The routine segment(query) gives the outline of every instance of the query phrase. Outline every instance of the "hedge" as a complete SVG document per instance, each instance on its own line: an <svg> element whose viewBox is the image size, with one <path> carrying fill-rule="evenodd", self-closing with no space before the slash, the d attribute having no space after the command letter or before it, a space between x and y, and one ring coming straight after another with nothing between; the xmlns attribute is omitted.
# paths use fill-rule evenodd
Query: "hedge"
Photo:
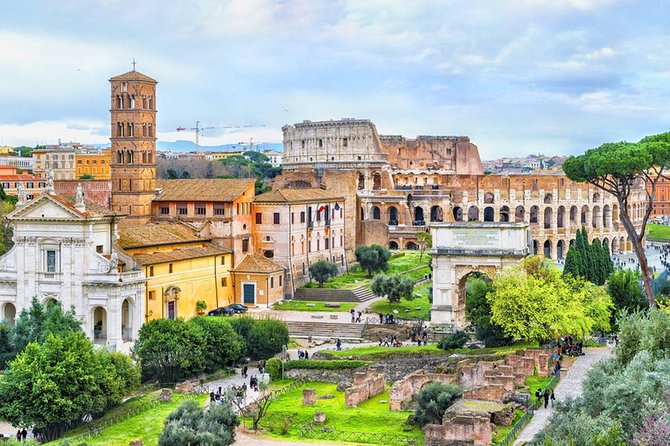
<svg viewBox="0 0 670 446"><path fill-rule="evenodd" d="M353 369L363 367L369 364L369 361L359 360L292 360L284 363L284 371L299 369L313 369L330 370ZM277 358L272 358L266 362L266 372L270 375L271 379L281 379L281 361Z"/></svg>

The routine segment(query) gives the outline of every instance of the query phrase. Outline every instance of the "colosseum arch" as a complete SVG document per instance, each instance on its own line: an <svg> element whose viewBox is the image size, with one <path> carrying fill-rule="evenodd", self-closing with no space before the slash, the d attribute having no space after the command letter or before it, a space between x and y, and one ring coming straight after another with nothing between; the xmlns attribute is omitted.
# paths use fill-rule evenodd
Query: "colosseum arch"
<svg viewBox="0 0 670 446"><path fill-rule="evenodd" d="M437 205L435 205L431 207L430 212L430 221L433 222L443 222L444 220L444 213L441 207Z"/></svg>
<svg viewBox="0 0 670 446"><path fill-rule="evenodd" d="M380 220L381 218L381 211L379 207L375 205L375 206L372 207L371 212L372 219L376 220Z"/></svg>
<svg viewBox="0 0 670 446"><path fill-rule="evenodd" d="M510 220L510 210L508 206L503 206L500 208L499 215L499 221L502 222L509 222Z"/></svg>
<svg viewBox="0 0 670 446"><path fill-rule="evenodd" d="M388 224L393 226L394 225L398 225L398 209L394 206L392 206L388 208L388 218L389 216Z"/></svg>
<svg viewBox="0 0 670 446"><path fill-rule="evenodd" d="M565 244L565 240L560 240L557 242L556 249L556 259L559 260L563 260L566 254Z"/></svg>
<svg viewBox="0 0 670 446"><path fill-rule="evenodd" d="M373 190L380 190L382 187L382 181L381 174L378 172L374 172L373 175Z"/></svg>
<svg viewBox="0 0 670 446"><path fill-rule="evenodd" d="M607 228L611 227L610 226L610 221L612 221L612 217L611 212L609 205L605 205L603 208L603 216L602 227Z"/></svg>
<svg viewBox="0 0 670 446"><path fill-rule="evenodd" d="M544 211L544 228L547 229L551 228L552 226L553 213L553 209L550 207L546 207Z"/></svg>
<svg viewBox="0 0 670 446"><path fill-rule="evenodd" d="M392 250L398 250L399 248L398 242L394 241L390 241L389 244L389 249Z"/></svg>
<svg viewBox="0 0 670 446"><path fill-rule="evenodd" d="M468 221L478 221L479 219L479 210L477 206L471 206L468 211Z"/></svg>
<svg viewBox="0 0 670 446"><path fill-rule="evenodd" d="M543 245L543 256L548 259L552 259L552 243L550 240L546 240Z"/></svg>
<svg viewBox="0 0 670 446"><path fill-rule="evenodd" d="M577 217L578 219L578 210L577 206L571 206L570 208L569 219L571 227L572 226L576 226L578 222Z"/></svg>
<svg viewBox="0 0 670 446"><path fill-rule="evenodd" d="M601 197L600 194L601 193L595 192L592 196L592 202L594 203L599 202Z"/></svg>
<svg viewBox="0 0 670 446"><path fill-rule="evenodd" d="M545 194L545 195L543 200L544 204L551 204L553 200L553 198L552 194L549 193Z"/></svg>
<svg viewBox="0 0 670 446"><path fill-rule="evenodd" d="M457 206L455 207L454 207L452 212L454 221L459 222L463 221L463 211L461 207Z"/></svg>
<svg viewBox="0 0 670 446"><path fill-rule="evenodd" d="M582 208L581 213L581 217L580 219L581 225L586 226L589 224L589 216L590 214L588 205L584 205Z"/></svg>
<svg viewBox="0 0 670 446"><path fill-rule="evenodd" d="M487 204L493 204L494 202L494 194L490 192L486 192L484 195L484 203Z"/></svg>
<svg viewBox="0 0 670 446"><path fill-rule="evenodd" d="M534 206L531 206L530 213L530 224L537 224L538 222L538 218L539 210L538 206Z"/></svg>
<svg viewBox="0 0 670 446"><path fill-rule="evenodd" d="M599 206L595 206L593 207L592 216L592 227L595 228L599 228L602 220L601 214L601 210Z"/></svg>
<svg viewBox="0 0 670 446"><path fill-rule="evenodd" d="M423 225L425 224L424 211L422 207L417 205L414 209L414 219L413 224L416 225Z"/></svg>
<svg viewBox="0 0 670 446"><path fill-rule="evenodd" d="M559 206L557 212L557 228L561 228L565 227L565 207L563 206Z"/></svg>
<svg viewBox="0 0 670 446"><path fill-rule="evenodd" d="M484 221L487 222L493 222L494 220L494 211L493 207L489 206L486 206L484 210Z"/></svg>
<svg viewBox="0 0 670 446"><path fill-rule="evenodd" d="M525 221L525 207L520 205L515 208L515 221L517 222L521 222Z"/></svg>

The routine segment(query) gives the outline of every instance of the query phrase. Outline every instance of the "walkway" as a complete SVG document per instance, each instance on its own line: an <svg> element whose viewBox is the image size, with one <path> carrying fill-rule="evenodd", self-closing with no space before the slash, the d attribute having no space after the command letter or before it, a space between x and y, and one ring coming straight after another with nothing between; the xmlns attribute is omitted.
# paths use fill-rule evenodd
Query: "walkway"
<svg viewBox="0 0 670 446"><path fill-rule="evenodd" d="M581 395L582 389L581 385L587 371L597 362L611 355L611 348L588 348L584 356L578 357L566 374L562 378L555 389L555 393L557 400L562 400L569 396L576 397ZM519 445L532 441L536 434L542 430L547 424L552 411L551 407L546 409L542 408L538 409L530 422L521 433L514 444Z"/></svg>

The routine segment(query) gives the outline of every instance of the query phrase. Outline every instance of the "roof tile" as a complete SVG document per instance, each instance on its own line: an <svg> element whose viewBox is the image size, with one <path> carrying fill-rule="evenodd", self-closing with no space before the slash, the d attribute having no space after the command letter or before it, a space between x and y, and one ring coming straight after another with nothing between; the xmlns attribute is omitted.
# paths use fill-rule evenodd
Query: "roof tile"
<svg viewBox="0 0 670 446"><path fill-rule="evenodd" d="M232 202L244 193L256 181L252 179L175 179L173 180L157 180L157 187L163 189L154 200L159 202L174 201L191 201Z"/></svg>
<svg viewBox="0 0 670 446"><path fill-rule="evenodd" d="M283 271L284 267L256 253L251 253L246 255L240 263L234 268L233 272L252 272L269 273Z"/></svg>
<svg viewBox="0 0 670 446"><path fill-rule="evenodd" d="M278 189L256 196L254 201L257 203L282 203L305 202L312 202L340 200L345 200L342 196L336 194L330 191L318 188L309 188L305 189Z"/></svg>
<svg viewBox="0 0 670 446"><path fill-rule="evenodd" d="M184 225L177 223L154 224L156 223L129 227L119 229L119 237L118 244L123 249L139 248L141 247L161 245L174 244L202 241L209 241L209 239L199 237L193 230Z"/></svg>

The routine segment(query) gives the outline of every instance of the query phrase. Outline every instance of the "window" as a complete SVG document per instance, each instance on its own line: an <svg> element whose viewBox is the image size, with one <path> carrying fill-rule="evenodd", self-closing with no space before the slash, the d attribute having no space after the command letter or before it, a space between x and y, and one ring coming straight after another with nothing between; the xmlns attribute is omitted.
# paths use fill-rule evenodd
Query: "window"
<svg viewBox="0 0 670 446"><path fill-rule="evenodd" d="M302 263L302 273L304 276L305 272L305 265L306 264Z"/></svg>
<svg viewBox="0 0 670 446"><path fill-rule="evenodd" d="M280 224L280 214L277 212L275 212L273 216L274 224L276 225Z"/></svg>
<svg viewBox="0 0 670 446"><path fill-rule="evenodd" d="M226 263L225 256L222 256L221 259L221 265L224 266L225 266Z"/></svg>
<svg viewBox="0 0 670 446"><path fill-rule="evenodd" d="M283 278L280 274L279 279L279 286L281 287L283 284Z"/></svg>
<svg viewBox="0 0 670 446"><path fill-rule="evenodd" d="M305 213L303 210L300 214L300 223L305 223Z"/></svg>
<svg viewBox="0 0 670 446"><path fill-rule="evenodd" d="M173 273L173 265L171 262L169 265L169 271L167 272L172 273Z"/></svg>
<svg viewBox="0 0 670 446"><path fill-rule="evenodd" d="M227 287L227 278L223 277L225 278L221 278L221 286L223 287Z"/></svg>
<svg viewBox="0 0 670 446"><path fill-rule="evenodd" d="M215 204L214 207L214 215L220 216L224 216L225 214L225 210L224 205L220 204Z"/></svg>
<svg viewBox="0 0 670 446"><path fill-rule="evenodd" d="M102 254L103 252L103 245L96 245L96 253Z"/></svg>
<svg viewBox="0 0 670 446"><path fill-rule="evenodd" d="M205 204L201 203L199 203L195 205L195 214L203 216L206 215L206 209Z"/></svg>
<svg viewBox="0 0 670 446"><path fill-rule="evenodd" d="M177 211L178 215L186 215L188 214L188 210L187 205L179 204L181 205L177 205Z"/></svg>
<svg viewBox="0 0 670 446"><path fill-rule="evenodd" d="M101 160L101 164L104 165L106 164L106 160Z"/></svg>
<svg viewBox="0 0 670 446"><path fill-rule="evenodd" d="M250 239L246 238L242 240L242 252L244 253L248 252L249 248L249 240Z"/></svg>
<svg viewBox="0 0 670 446"><path fill-rule="evenodd" d="M270 235L266 235L265 237L265 241L268 242L272 241L271 237Z"/></svg>
<svg viewBox="0 0 670 446"><path fill-rule="evenodd" d="M343 246L343 237L344 236L340 235L340 246Z"/></svg>
<svg viewBox="0 0 670 446"><path fill-rule="evenodd" d="M161 206L160 208L159 206L159 213L162 215L169 215L169 207L165 206Z"/></svg>
<svg viewBox="0 0 670 446"><path fill-rule="evenodd" d="M330 241L328 237L327 236L324 240L324 249L329 249L329 241Z"/></svg>
<svg viewBox="0 0 670 446"><path fill-rule="evenodd" d="M270 280L270 287L271 289L274 288L274 277L271 277Z"/></svg>
<svg viewBox="0 0 670 446"><path fill-rule="evenodd" d="M255 218L256 224L262 224L262 213L258 212L256 214L256 220Z"/></svg>
<svg viewBox="0 0 670 446"><path fill-rule="evenodd" d="M50 273L55 273L56 271L56 251L54 250L47 250L46 253L46 271Z"/></svg>
<svg viewBox="0 0 670 446"><path fill-rule="evenodd" d="M308 252L312 252L311 245L311 240L309 240L308 243Z"/></svg>
<svg viewBox="0 0 670 446"><path fill-rule="evenodd" d="M348 147L348 138L343 138L343 147Z"/></svg>
<svg viewBox="0 0 670 446"><path fill-rule="evenodd" d="M319 148L323 148L323 139L320 139L319 138L318 143Z"/></svg>
<svg viewBox="0 0 670 446"><path fill-rule="evenodd" d="M155 300L156 298L156 291L149 291L149 300Z"/></svg>
<svg viewBox="0 0 670 446"><path fill-rule="evenodd" d="M294 224L294 214L292 211L291 216L291 224Z"/></svg>
<svg viewBox="0 0 670 446"><path fill-rule="evenodd" d="M82 164L82 160L77 160L77 164Z"/></svg>
<svg viewBox="0 0 670 446"><path fill-rule="evenodd" d="M320 239L317 239L317 246L316 250L319 251L320 249Z"/></svg>
<svg viewBox="0 0 670 446"><path fill-rule="evenodd" d="M154 275L154 266L150 266L149 269L149 277L153 277Z"/></svg>

